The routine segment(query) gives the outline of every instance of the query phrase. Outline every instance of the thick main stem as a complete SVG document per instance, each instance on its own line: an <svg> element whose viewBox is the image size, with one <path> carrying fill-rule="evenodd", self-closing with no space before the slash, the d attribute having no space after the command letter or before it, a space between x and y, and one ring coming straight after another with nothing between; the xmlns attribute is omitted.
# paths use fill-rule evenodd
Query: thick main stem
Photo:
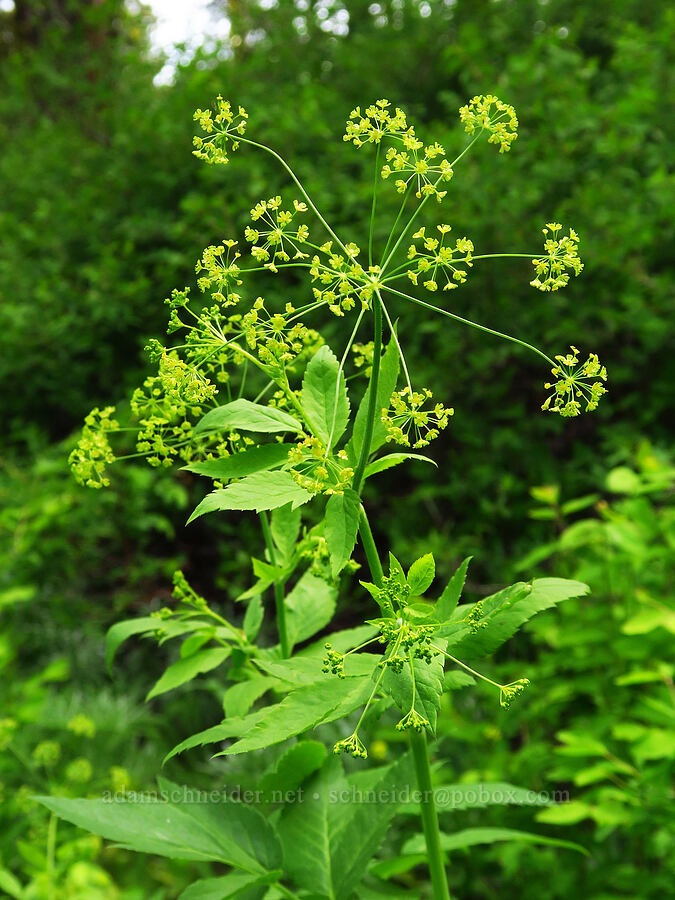
<svg viewBox="0 0 675 900"><path fill-rule="evenodd" d="M286 617L286 610L283 583L278 580L274 582L274 590L277 626L282 656L287 659L291 653L291 647L288 633ZM266 546L271 565L276 565L276 556L268 517L266 512L259 513Z"/></svg>
<svg viewBox="0 0 675 900"><path fill-rule="evenodd" d="M440 839L440 832L431 779L427 740L425 732L412 731L410 735L410 742L419 790L421 795L420 806L433 891L434 900L451 900L446 876Z"/></svg>
<svg viewBox="0 0 675 900"><path fill-rule="evenodd" d="M441 847L439 826L431 780L426 734L412 731L410 739L418 786L421 793L421 812L434 900L450 900ZM380 358L382 350L382 308L380 295L378 291L377 302L373 301L374 317L374 353L366 424L359 462L353 484L354 490L360 493L366 462L370 454L376 409L376 400L379 386ZM361 505L359 520L359 533L373 582L379 586L383 580L382 566L364 506Z"/></svg>

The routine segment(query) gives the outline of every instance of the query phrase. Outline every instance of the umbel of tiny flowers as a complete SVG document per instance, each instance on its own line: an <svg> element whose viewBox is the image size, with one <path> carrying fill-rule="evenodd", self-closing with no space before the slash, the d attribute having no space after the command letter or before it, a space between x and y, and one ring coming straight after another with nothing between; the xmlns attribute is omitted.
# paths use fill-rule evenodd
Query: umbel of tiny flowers
<svg viewBox="0 0 675 900"><path fill-rule="evenodd" d="M535 269L536 276L530 285L542 291L556 291L568 284L570 276L566 269L570 269L577 277L583 269L583 264L578 254L579 237L573 229L569 229L569 235L558 237L558 232L562 229L562 225L557 223L547 223L542 232L546 235L551 231L552 237L546 239L544 245L546 256L533 259L532 263Z"/></svg>
<svg viewBox="0 0 675 900"><path fill-rule="evenodd" d="M116 420L112 418L115 411L115 407L107 407L103 409L95 408L86 417L81 436L77 446L71 453L69 459L69 464L76 480L81 484L85 486L98 489L109 486L110 482L104 473L107 465L113 462L114 455L107 436L108 432L117 430L119 426Z"/></svg>
<svg viewBox="0 0 675 900"><path fill-rule="evenodd" d="M231 104L219 95L216 101L216 109L215 114L210 110L196 110L193 118L201 127L203 135L193 137L194 155L210 164L226 164L230 161L227 153L228 147L233 152L237 150L239 145L237 138L245 133L248 115L243 107L239 106L238 111L234 113Z"/></svg>
<svg viewBox="0 0 675 900"><path fill-rule="evenodd" d="M464 124L466 132L473 135L478 129L486 130L491 134L487 142L497 144L500 148L499 153L508 152L517 137L518 121L514 108L492 95L480 95L475 97L465 106L460 109L460 120Z"/></svg>
<svg viewBox="0 0 675 900"><path fill-rule="evenodd" d="M428 445L448 425L450 417L454 414L454 409L444 407L440 402L428 409L423 408L426 402L432 398L432 391L426 387L421 392L413 391L409 386L392 394L389 407L382 409L381 419L386 431L386 440L415 448L421 448Z"/></svg>
<svg viewBox="0 0 675 900"><path fill-rule="evenodd" d="M436 227L441 236L440 240L435 237L427 237L425 226L413 234L413 239L422 241L422 249L418 248L414 243L410 245L407 258L414 264L407 270L408 278L417 286L420 275L423 275L423 285L427 290L436 291L438 287L437 276L439 269L445 274L446 281L443 290L451 290L466 282L466 271L457 267L457 262L471 268L474 248L473 242L466 237L456 239L454 247L445 244L446 235L451 231L451 225L441 224Z"/></svg>
<svg viewBox="0 0 675 900"><path fill-rule="evenodd" d="M605 367L601 365L597 355L591 353L585 362L579 366L579 351L573 345L566 356L559 355L555 357L557 364L550 370L557 380L553 382L546 382L544 386L548 390L554 389L542 405L542 409L557 413L564 417L575 417L581 413L581 402L585 403L585 411L596 410L600 397L607 391L603 383L608 379Z"/></svg>

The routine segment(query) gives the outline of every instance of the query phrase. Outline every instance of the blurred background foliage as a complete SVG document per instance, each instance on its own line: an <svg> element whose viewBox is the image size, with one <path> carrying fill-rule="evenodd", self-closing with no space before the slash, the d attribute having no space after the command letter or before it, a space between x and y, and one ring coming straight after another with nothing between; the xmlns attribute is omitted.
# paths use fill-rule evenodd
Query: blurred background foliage
<svg viewBox="0 0 675 900"><path fill-rule="evenodd" d="M675 535L672 467L672 271L674 10L658 0L454 0L275 0L218 0L213 7L232 22L229 40L197 50L166 85L154 80L162 62L149 52L150 13L120 0L20 0L0 5L0 235L0 388L3 428L0 438L0 673L1 891L27 899L43 897L49 823L27 797L50 789L80 793L125 781L145 785L176 734L187 735L218 716L217 682L144 707L141 697L162 665L144 645L126 649L114 683L104 673L100 636L113 621L159 606L179 563L208 598L226 603L247 584L247 549L260 543L253 521L182 525L201 488L184 475L118 466L109 492L91 495L71 482L65 463L75 430L92 405L122 402L147 369L142 349L148 337L163 335L169 289L195 282L193 264L206 244L242 233L254 201L278 192L293 197L281 171L266 157L242 150L225 171L200 165L191 155L192 111L220 92L250 110L250 131L291 160L313 199L341 233L363 245L372 160L340 140L349 109L383 96L404 107L423 137L457 150L465 145L456 110L473 94L493 92L516 107L521 124L518 142L507 156L483 145L459 168L441 211L431 210L428 222L448 221L486 252L539 250L544 221L559 221L579 231L585 272L563 292L540 296L529 287L530 264L503 260L475 266L467 284L451 295L454 311L559 353L571 343L598 354L610 372L610 395L595 414L566 423L538 412L547 373L535 359L469 330L392 305L416 380L457 409L450 430L432 449L444 478L416 469L384 476L369 498L380 541L407 562L432 549L442 578L471 553L470 593L474 598L516 578L546 573L588 580L594 594L541 617L507 648L494 668L500 680L526 671L534 686L525 703L506 714L476 692L453 693L442 721L442 764L456 780L499 779L537 789L569 789L573 803L540 813L540 828L584 842L593 852L588 860L520 846L471 851L453 870L458 896L477 898L546 896L661 898L672 883L673 837L667 826L674 742L672 660ZM174 898L191 875L184 867L133 859L62 828L57 846L64 898ZM278 275L253 286L273 302L299 299L306 286ZM377 239L381 246L398 199L384 190ZM479 814L483 823L518 825L513 809ZM477 812L449 815L448 828L464 827ZM343 322L328 322L329 341L344 342ZM415 872L400 876L415 891Z"/></svg>

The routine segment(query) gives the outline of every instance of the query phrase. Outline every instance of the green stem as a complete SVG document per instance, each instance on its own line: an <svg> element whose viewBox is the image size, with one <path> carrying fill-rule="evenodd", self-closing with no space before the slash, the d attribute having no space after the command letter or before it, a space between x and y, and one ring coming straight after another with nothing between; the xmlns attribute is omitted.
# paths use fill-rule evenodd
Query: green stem
<svg viewBox="0 0 675 900"><path fill-rule="evenodd" d="M440 832L431 779L427 740L425 731L417 732L413 730L410 734L410 742L419 790L421 795L420 805L429 866L433 890L434 900L450 900L450 895L448 887L440 839Z"/></svg>
<svg viewBox="0 0 675 900"><path fill-rule="evenodd" d="M556 363L536 347L526 342L507 334L495 330L459 316L444 309L428 303L384 284L383 289L389 292L423 307L487 333L500 338L517 344L525 348L530 350L545 360L552 366L555 367Z"/></svg>
<svg viewBox="0 0 675 900"><path fill-rule="evenodd" d="M382 316L381 297L379 291L375 291L377 297L373 299L374 328L373 353L373 361L369 392L366 422L361 450L352 486L355 493L360 493L364 473L370 453L377 403L382 345Z"/></svg>
<svg viewBox="0 0 675 900"><path fill-rule="evenodd" d="M373 243L374 227L378 184L379 166L380 144L378 143L376 152L374 178L373 189L373 194L371 210L369 233L369 245L368 249L369 257L369 266L373 266Z"/></svg>
<svg viewBox="0 0 675 900"><path fill-rule="evenodd" d="M283 659L291 656L291 647L287 628L286 611L284 592L284 585L280 580L274 581L274 590L276 613L277 627ZM270 562L273 566L276 565L276 556L267 512L263 511L259 513L266 546Z"/></svg>
<svg viewBox="0 0 675 900"><path fill-rule="evenodd" d="M364 506L361 504L359 520L359 533L370 571L373 581L379 588L383 583L383 570L370 525Z"/></svg>
<svg viewBox="0 0 675 900"><path fill-rule="evenodd" d="M248 144L263 150L269 153L278 160L288 173L317 217L321 222L331 236L335 240L345 253L347 253L346 247L321 214L294 172L285 160L275 151L271 148L267 146L243 137L238 136L237 141Z"/></svg>

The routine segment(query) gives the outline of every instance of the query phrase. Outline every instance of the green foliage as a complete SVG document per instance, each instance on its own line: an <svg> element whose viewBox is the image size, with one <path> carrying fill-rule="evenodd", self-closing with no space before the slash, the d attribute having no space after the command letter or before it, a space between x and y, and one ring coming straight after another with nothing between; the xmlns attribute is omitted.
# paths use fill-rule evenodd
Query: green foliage
<svg viewBox="0 0 675 900"><path fill-rule="evenodd" d="M412 674L440 736L438 784L452 777L570 789L572 801L542 809L539 850L530 848L528 811L469 808L441 823L455 896L538 896L543 882L552 895L665 897L670 888L669 763L673 753L670 469L646 444L631 458L639 434L667 440L672 358L668 345L671 284L666 249L672 231L662 83L672 61L673 14L654 2L594 5L516 3L380 4L376 13L365 0L343 7L229 4L233 41L218 57L201 50L167 87L155 87L145 51L144 19L109 1L58 6L22 4L22 16L2 13L0 132L6 137L2 163L4 245L0 276L0 375L7 445L21 446L19 463L3 463L0 608L6 637L0 644L11 748L0 768L9 825L0 842L0 887L11 896L100 899L145 896L278 896L263 876L232 873L213 879L207 865L132 862L97 843L60 823L51 870L48 857L54 819L19 806L24 793L99 793L109 785L112 758L131 770L134 786L147 786L153 758L226 711L226 721L183 742L185 747L247 739L266 718L293 742L295 709L325 683L339 697L353 679L363 682L361 721L342 725L351 699L313 723L318 740L229 755L238 779L290 785L295 759L300 781L318 771L325 743L348 744L378 760L399 753L393 698L416 726ZM108 411L139 380L141 345L164 325L158 298L186 280L186 260L199 256L198 338L186 355L149 343L157 369L133 398L141 451L158 467L180 457L186 471L177 477L115 465L112 493L87 497L62 478L64 450L42 452L43 434L62 437L95 401L100 404L72 458L82 481L105 485L112 452L134 453L131 440L107 425L130 420L126 405ZM338 855L335 840L323 844L322 881L338 896L423 895L426 888L420 852L400 854L417 831L411 816L370 823L366 803ZM386 257L387 231L408 186L423 201L406 275L419 293L448 286L442 324L426 299L414 304L394 286L384 311L385 354L366 344L350 369L349 345L373 310L369 265ZM576 418L523 416L540 405L541 364L523 346L476 342L464 316L560 348L579 335L611 363L612 387L594 429L575 413L598 402L605 378L595 356L555 357L548 408ZM361 498L350 487L372 423L365 498L377 540L407 563L431 551L444 584L466 554L476 556L467 585L465 561L435 604L423 597L429 573L394 565L385 588L409 586L411 598L382 595L372 548L356 546ZM381 607L390 599L411 638L426 623L435 625L431 662L416 656L400 670L372 668L391 651L381 625L350 627L374 612L350 578L365 554L373 572L361 574ZM287 155L317 206L348 243L323 253L317 231L267 158L245 143L253 137ZM401 453L377 454L388 436L417 444L449 423L450 409L398 382L401 347L414 362L414 379L452 392L454 437L436 443L431 458ZM264 552L248 514L200 518L183 533L184 510L198 503L191 474L211 478L222 509L271 509ZM153 682L172 686L154 701L155 718L99 692L101 634L121 616L133 616L110 630L106 655L125 657L114 673L116 690L139 700ZM87 752L67 737L68 715L48 715L58 697L115 712ZM491 96L475 97L459 115L493 145L448 164L465 146L453 122L464 99L497 86L513 104L497 122ZM337 317L318 334L276 311L311 288ZM265 370L213 339L211 305L242 291L244 323L223 315L224 337L258 358ZM206 133L196 153L229 166L199 167L189 154L191 110L220 89L235 102L197 116ZM333 142L348 107L380 94L383 79L407 113L377 104L350 118L347 142ZM507 705L525 687L519 660L527 660L528 694L506 714L465 689L482 678ZM593 850L593 863L545 848L567 825ZM384 138L376 172L383 176L369 242L366 158ZM220 242L223 231L249 236L256 268L237 286L238 249ZM192 590L165 606L167 576L181 564L213 606ZM306 287L290 264L296 251L329 266ZM492 653L522 625L525 630L489 664L494 681L464 663ZM223 780L196 752L186 759L191 780ZM497 246L530 251L525 259L482 261ZM454 234L438 224L437 201L452 202ZM336 782L353 786L376 768L345 776L331 761ZM188 309L188 292L170 298L173 323ZM366 383L375 359L381 366L372 405ZM551 222L541 251L542 210L578 233ZM320 673L329 637L329 663L345 680ZM344 632L319 636L334 612ZM480 849L480 834L512 836ZM539 567L544 577L503 588ZM365 870L388 828L380 862ZM416 118L424 141L409 133L407 114ZM293 808L299 836L307 806ZM399 468L408 458L440 465ZM45 780L20 761L32 755ZM403 758L390 783L404 782ZM252 109L248 130L239 103Z"/></svg>

